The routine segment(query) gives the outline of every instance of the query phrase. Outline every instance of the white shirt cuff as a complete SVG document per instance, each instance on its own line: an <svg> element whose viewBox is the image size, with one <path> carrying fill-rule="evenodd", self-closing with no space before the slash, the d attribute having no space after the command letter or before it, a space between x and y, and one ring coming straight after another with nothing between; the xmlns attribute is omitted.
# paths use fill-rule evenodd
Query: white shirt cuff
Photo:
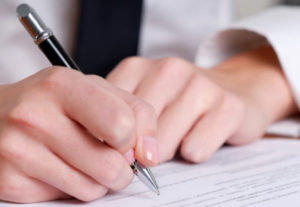
<svg viewBox="0 0 300 207"><path fill-rule="evenodd" d="M294 97L299 109L300 109L300 22L300 7L290 6L277 6L267 10L259 14L235 23L229 27L223 29L206 40L199 48L195 60L196 64L205 68L209 68L236 54L268 44L272 46L277 55L277 56L292 90Z"/></svg>

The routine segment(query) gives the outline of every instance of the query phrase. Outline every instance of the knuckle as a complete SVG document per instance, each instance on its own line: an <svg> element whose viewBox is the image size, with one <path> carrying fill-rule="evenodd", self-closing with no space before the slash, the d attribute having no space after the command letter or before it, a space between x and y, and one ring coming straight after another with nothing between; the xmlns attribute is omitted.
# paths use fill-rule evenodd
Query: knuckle
<svg viewBox="0 0 300 207"><path fill-rule="evenodd" d="M191 110L196 110L203 107L209 107L212 98L211 95L213 93L207 92L208 88L211 89L211 87L207 87L207 80L199 75L193 75L189 81L188 81L186 86L183 92L178 98L178 102L183 103L187 103L191 106ZM199 98L199 95L197 95L201 93L201 98Z"/></svg>
<svg viewBox="0 0 300 207"><path fill-rule="evenodd" d="M56 92L59 90L61 90L66 87L69 81L68 80L72 74L76 73L66 68L60 67L52 67L52 68L48 70L47 75L39 82L38 86L42 89L49 93L50 92Z"/></svg>
<svg viewBox="0 0 300 207"><path fill-rule="evenodd" d="M160 60L158 70L159 70L159 74L157 74L161 77L170 77L170 75L177 72L185 69L184 64L185 66L185 61L179 58L175 57L171 57Z"/></svg>
<svg viewBox="0 0 300 207"><path fill-rule="evenodd" d="M126 170L124 170L125 164L127 164L124 160L118 153L114 151L109 151L104 158L101 173L99 180L105 180L105 182L110 188L114 190L118 190L124 187L125 183L121 180L123 176L119 176Z"/></svg>
<svg viewBox="0 0 300 207"><path fill-rule="evenodd" d="M104 82L105 82L105 79L100 76L93 74L88 74L90 75L85 75L88 77L93 80Z"/></svg>
<svg viewBox="0 0 300 207"><path fill-rule="evenodd" d="M161 64L165 66L166 67L172 67L184 64L186 62L182 59L177 57L167 57L169 58L165 58L161 60L160 59Z"/></svg>
<svg viewBox="0 0 300 207"><path fill-rule="evenodd" d="M200 82L200 78L196 77L198 76L193 76L188 82L184 90L184 92L180 97L179 95L178 101L184 103L184 102L188 102L192 101L189 99L196 97L192 95L195 94L199 93L200 87L201 89ZM202 99L203 101L203 96Z"/></svg>
<svg viewBox="0 0 300 207"><path fill-rule="evenodd" d="M200 73L195 73L190 79L187 84L186 88L187 92L193 93L195 94L199 93L199 91L203 92L207 91L208 94L213 94L218 93L219 89L216 85L211 82L208 78Z"/></svg>
<svg viewBox="0 0 300 207"><path fill-rule="evenodd" d="M120 64L122 64L124 66L130 66L135 65L141 63L144 59L140 57L134 56L130 56L132 57L128 57L123 60L122 60Z"/></svg>
<svg viewBox="0 0 300 207"><path fill-rule="evenodd" d="M207 78L202 75L198 73L196 74L194 74L190 79L187 85L187 89L191 90L195 88L203 87L203 86L208 84L208 82Z"/></svg>
<svg viewBox="0 0 300 207"><path fill-rule="evenodd" d="M183 158L190 162L195 163L199 163L207 161L210 157L211 157L212 153L206 150L202 150L192 151L191 153L191 150L186 148L187 147L182 147L181 150L181 154Z"/></svg>
<svg viewBox="0 0 300 207"><path fill-rule="evenodd" d="M7 118L9 123L17 124L21 124L21 125L33 127L34 125L38 124L38 121L36 120L38 117L35 112L34 110L34 106L33 108L30 103L27 103L27 101L16 104L8 113L8 114Z"/></svg>
<svg viewBox="0 0 300 207"><path fill-rule="evenodd" d="M31 197L27 196L28 192L29 193L27 188L20 183L14 182L10 180L12 179L7 178L5 180L4 178L0 184L0 199L2 200L19 203L28 203L32 202Z"/></svg>
<svg viewBox="0 0 300 207"><path fill-rule="evenodd" d="M220 114L222 114L223 119L227 120L229 121L226 121L228 129L235 130L239 127L239 126L241 122L242 124L245 113L245 106L241 99L238 97L230 93L226 92L222 94L222 99L220 102Z"/></svg>
<svg viewBox="0 0 300 207"><path fill-rule="evenodd" d="M110 170L105 170L106 173L104 175L105 179L109 182L113 182L112 183L117 181L120 174L121 174L123 167L123 161L120 156L119 156L115 153L111 152L110 155L111 156L107 156L104 163L105 169L109 169Z"/></svg>
<svg viewBox="0 0 300 207"><path fill-rule="evenodd" d="M116 109L113 113L110 120L111 132L110 130L112 140L114 141L116 145L121 146L128 142L133 136L134 132L135 121L134 118L133 113L128 110L120 109Z"/></svg>
<svg viewBox="0 0 300 207"><path fill-rule="evenodd" d="M138 65L142 65L140 64L144 63L145 59L140 57L134 56L130 57L128 57L121 61L117 67L117 68L121 73L126 71L126 72L131 69L133 69Z"/></svg>
<svg viewBox="0 0 300 207"><path fill-rule="evenodd" d="M212 153L208 152L204 153L200 153L202 154L195 153L195 154L192 158L191 156L191 161L195 163L200 163L208 161L211 157L212 155Z"/></svg>
<svg viewBox="0 0 300 207"><path fill-rule="evenodd" d="M46 132L47 130L48 121L47 116L44 115L45 111L49 113L51 109L47 106L39 103L34 103L34 101L28 101L28 99L26 100L22 100L14 106L9 110L7 111L6 118L6 122L10 125L20 129L24 129L37 132L37 131L42 132Z"/></svg>
<svg viewBox="0 0 300 207"><path fill-rule="evenodd" d="M139 99L133 103L132 106L133 109L136 113L144 115L142 116L144 117L150 117L156 119L157 115L156 114L155 108L150 104L147 102L140 99Z"/></svg>
<svg viewBox="0 0 300 207"><path fill-rule="evenodd" d="M171 151L166 153L165 153L162 155L160 155L160 162L165 162L173 159L176 153L176 151Z"/></svg>
<svg viewBox="0 0 300 207"><path fill-rule="evenodd" d="M102 186L98 185L98 187L91 189L93 190L86 189L82 189L84 190L80 193L81 194L77 196L77 200L78 199L82 201L87 202L93 201L99 198L104 196L107 192L108 191L107 188L106 188Z"/></svg>
<svg viewBox="0 0 300 207"><path fill-rule="evenodd" d="M231 113L235 114L235 115L243 113L244 109L244 105L241 99L236 96L233 95L229 93L225 93L223 99L223 107L225 111L231 111Z"/></svg>
<svg viewBox="0 0 300 207"><path fill-rule="evenodd" d="M26 149L26 144L17 139L12 136L9 136L5 137L1 137L0 142L0 151L1 155L7 159L12 161L15 162L15 161L20 162L24 162L29 159L28 157L28 153Z"/></svg>
<svg viewBox="0 0 300 207"><path fill-rule="evenodd" d="M214 83L210 81L207 77L199 73L200 74L195 74L189 81L187 84L185 89L183 95L179 97L179 101L187 103L191 103L192 108L201 109L205 110L215 105L223 102L225 93L224 90ZM199 99L199 94L201 94L200 98Z"/></svg>

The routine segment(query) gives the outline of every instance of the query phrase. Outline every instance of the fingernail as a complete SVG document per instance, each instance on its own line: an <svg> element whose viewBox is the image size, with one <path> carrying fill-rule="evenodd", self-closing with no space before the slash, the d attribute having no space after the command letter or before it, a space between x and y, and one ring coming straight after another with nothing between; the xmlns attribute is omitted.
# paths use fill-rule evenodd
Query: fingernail
<svg viewBox="0 0 300 207"><path fill-rule="evenodd" d="M144 158L153 163L153 164L157 164L158 162L158 145L157 141L154 137L150 136L145 136L143 139L143 154Z"/></svg>
<svg viewBox="0 0 300 207"><path fill-rule="evenodd" d="M132 148L131 150L130 150L126 153L124 155L125 159L127 160L129 164L132 164L134 162L135 158L134 157L134 152Z"/></svg>

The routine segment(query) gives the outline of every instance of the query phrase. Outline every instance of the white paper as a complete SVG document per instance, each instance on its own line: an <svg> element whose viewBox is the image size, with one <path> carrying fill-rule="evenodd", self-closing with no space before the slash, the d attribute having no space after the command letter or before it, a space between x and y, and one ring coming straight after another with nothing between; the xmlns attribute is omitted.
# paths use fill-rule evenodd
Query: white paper
<svg viewBox="0 0 300 207"><path fill-rule="evenodd" d="M205 163L196 165L187 163L182 161L174 161L164 164L152 169L160 186L161 195L158 196L151 192L136 179L129 187L122 191L117 193L113 193L103 198L93 202L87 203L82 203L78 201L58 201L16 206L46 207L55 206L116 207L120 206L157 207L161 206L172 207L204 206L209 207L244 207L253 206L264 207L268 206L277 207L287 206L291 207L300 205L300 141L284 139L266 139L247 146L239 147L224 147L217 152L210 160ZM10 207L15 205L6 203L0 203L0 206Z"/></svg>

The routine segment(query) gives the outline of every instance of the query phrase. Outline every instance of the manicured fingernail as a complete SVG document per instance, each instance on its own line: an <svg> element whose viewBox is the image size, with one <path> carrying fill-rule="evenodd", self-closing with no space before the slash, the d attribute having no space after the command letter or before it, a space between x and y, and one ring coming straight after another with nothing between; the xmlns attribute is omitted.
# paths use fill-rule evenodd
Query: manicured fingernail
<svg viewBox="0 0 300 207"><path fill-rule="evenodd" d="M157 164L158 162L158 145L157 141L154 137L150 136L147 136L143 137L143 154L144 158L153 163L153 164Z"/></svg>
<svg viewBox="0 0 300 207"><path fill-rule="evenodd" d="M134 157L134 152L132 148L131 150L130 150L126 153L124 155L125 159L127 160L129 164L132 164L134 162L135 158Z"/></svg>

